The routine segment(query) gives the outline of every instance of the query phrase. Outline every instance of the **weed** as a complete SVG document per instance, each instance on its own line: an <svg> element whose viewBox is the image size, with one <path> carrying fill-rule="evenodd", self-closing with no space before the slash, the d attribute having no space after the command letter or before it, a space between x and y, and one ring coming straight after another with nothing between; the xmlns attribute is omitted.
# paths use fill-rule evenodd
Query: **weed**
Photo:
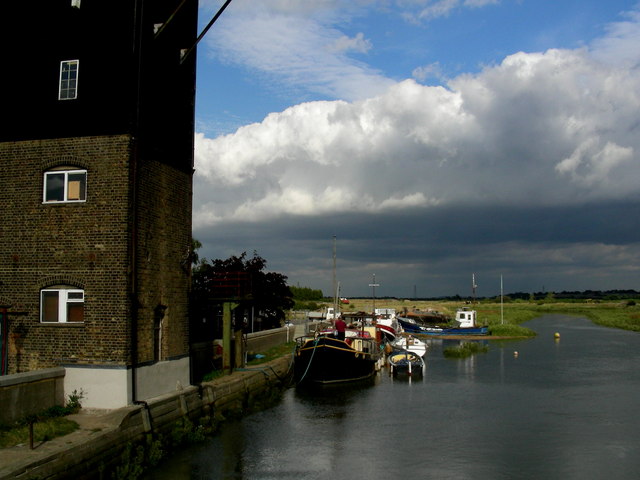
<svg viewBox="0 0 640 480"><path fill-rule="evenodd" d="M143 472L144 456L144 446L139 445L134 449L133 445L129 442L126 446L121 458L122 458L121 464L116 468L112 475L112 480L135 480L141 476Z"/></svg>
<svg viewBox="0 0 640 480"><path fill-rule="evenodd" d="M66 409L71 413L77 413L81 408L81 401L84 397L85 392L81 388L80 391L74 390L68 396L66 405Z"/></svg>

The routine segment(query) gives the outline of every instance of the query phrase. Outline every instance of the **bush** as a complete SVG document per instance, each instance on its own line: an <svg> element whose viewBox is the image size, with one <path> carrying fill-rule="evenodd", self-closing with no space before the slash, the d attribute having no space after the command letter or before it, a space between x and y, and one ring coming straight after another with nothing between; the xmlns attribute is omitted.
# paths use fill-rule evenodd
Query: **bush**
<svg viewBox="0 0 640 480"><path fill-rule="evenodd" d="M522 326L513 324L495 324L490 327L491 331L491 335L495 336L512 337L531 337L537 334L532 330Z"/></svg>
<svg viewBox="0 0 640 480"><path fill-rule="evenodd" d="M297 311L312 311L319 310L320 307L319 304L314 301L303 301L295 300L295 303L293 309Z"/></svg>

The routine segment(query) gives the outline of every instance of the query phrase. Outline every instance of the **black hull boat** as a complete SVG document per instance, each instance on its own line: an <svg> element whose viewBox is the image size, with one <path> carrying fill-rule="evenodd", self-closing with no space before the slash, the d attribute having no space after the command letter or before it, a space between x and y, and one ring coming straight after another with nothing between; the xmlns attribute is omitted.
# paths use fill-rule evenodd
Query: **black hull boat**
<svg viewBox="0 0 640 480"><path fill-rule="evenodd" d="M294 362L294 378L297 385L326 385L360 381L372 377L376 372L376 365L380 355L374 338L368 337L349 337L345 340L341 340L331 334L314 337L301 337L297 339Z"/></svg>

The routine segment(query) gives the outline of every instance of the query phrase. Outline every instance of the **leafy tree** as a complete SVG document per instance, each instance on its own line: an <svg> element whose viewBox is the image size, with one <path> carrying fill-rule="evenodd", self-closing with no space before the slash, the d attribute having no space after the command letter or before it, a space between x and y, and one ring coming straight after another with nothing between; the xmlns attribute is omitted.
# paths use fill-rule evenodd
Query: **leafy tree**
<svg viewBox="0 0 640 480"><path fill-rule="evenodd" d="M306 301L320 301L324 298L322 290L315 290L308 287L299 287L291 286L290 288L292 293L295 300Z"/></svg>
<svg viewBox="0 0 640 480"><path fill-rule="evenodd" d="M279 273L265 271L267 262L254 251L253 256L248 257L245 251L239 256L233 256L225 260L219 259L209 261L202 258L193 269L192 284L192 303L196 311L196 315L204 309L210 309L228 300L238 304L236 311L244 312L253 311L260 319L260 329L278 328L285 317L285 312L291 309L294 304L291 291L286 283L287 277Z"/></svg>

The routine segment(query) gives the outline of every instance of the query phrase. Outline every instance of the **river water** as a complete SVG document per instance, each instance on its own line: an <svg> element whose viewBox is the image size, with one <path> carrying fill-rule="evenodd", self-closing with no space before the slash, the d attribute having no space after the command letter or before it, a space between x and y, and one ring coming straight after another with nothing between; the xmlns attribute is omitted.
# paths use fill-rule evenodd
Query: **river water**
<svg viewBox="0 0 640 480"><path fill-rule="evenodd" d="M213 439L173 455L148 474L147 479L387 479L400 477L415 479L640 479L640 334L595 326L588 319L548 315L525 324L539 334L535 339L489 343L489 351L463 360L445 359L441 350L453 341L430 340L423 379L393 379L383 371L372 385L353 388L334 388L320 392L301 392L291 387L277 406L234 422L226 423Z"/></svg>

